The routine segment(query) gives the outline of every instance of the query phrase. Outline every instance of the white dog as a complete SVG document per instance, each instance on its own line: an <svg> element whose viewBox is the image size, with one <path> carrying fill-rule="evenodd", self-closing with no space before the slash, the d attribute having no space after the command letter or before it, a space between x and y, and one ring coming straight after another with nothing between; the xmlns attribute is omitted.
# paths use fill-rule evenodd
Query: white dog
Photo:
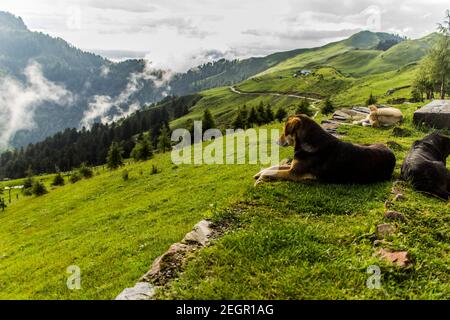
<svg viewBox="0 0 450 320"><path fill-rule="evenodd" d="M374 105L369 106L370 113L366 119L359 121L353 123L358 124L362 124L363 126L382 127L391 126L401 122L403 120L403 116L400 110L395 108L381 108L379 109Z"/></svg>

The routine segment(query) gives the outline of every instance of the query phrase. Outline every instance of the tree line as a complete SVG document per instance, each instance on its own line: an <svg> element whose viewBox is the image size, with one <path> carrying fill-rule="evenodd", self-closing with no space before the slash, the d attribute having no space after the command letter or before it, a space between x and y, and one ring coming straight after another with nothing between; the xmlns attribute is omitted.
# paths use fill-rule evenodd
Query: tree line
<svg viewBox="0 0 450 320"><path fill-rule="evenodd" d="M428 99L435 99L435 94L437 92L440 99L445 99L446 95L450 92L450 11L447 10L445 22L438 24L438 39L436 44L431 49L428 55L425 57L420 66L415 80L413 84L412 94L414 101L423 101L424 96Z"/></svg>
<svg viewBox="0 0 450 320"><path fill-rule="evenodd" d="M52 173L63 171L69 171L84 164L91 166L101 165L105 163L110 147L114 142L121 148L122 156L127 158L131 156L134 148L144 140L148 140L148 146L150 150L161 148L165 151L169 150L166 142L170 141L170 135L169 121L187 113L189 108L199 100L198 96L192 95L179 98L171 97L164 100L160 104L136 113L120 121L110 124L95 123L90 130L85 128L78 130L73 128L64 130L36 144L30 144L26 147L5 152L0 155L0 178L9 178L14 179L23 177L27 175L27 171L30 167L35 174ZM135 151L133 156L140 157L141 151Z"/></svg>

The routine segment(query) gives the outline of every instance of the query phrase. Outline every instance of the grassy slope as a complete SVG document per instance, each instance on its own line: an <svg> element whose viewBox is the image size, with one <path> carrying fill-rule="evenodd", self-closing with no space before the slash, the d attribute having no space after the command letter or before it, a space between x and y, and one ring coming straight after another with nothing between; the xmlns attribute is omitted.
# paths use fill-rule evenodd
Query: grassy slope
<svg viewBox="0 0 450 320"><path fill-rule="evenodd" d="M218 204L220 208L212 210L219 216L233 215L237 206L242 213L235 220L233 231L194 259L180 279L161 294L169 297L228 298L326 298L415 297L443 298L448 290L448 206L438 201L407 191L409 201L399 206L414 223L399 226L401 231L392 243L395 248L408 247L417 261L412 271L400 271L384 266L385 291L368 291L364 286L366 266L380 261L372 257L373 251L368 237L375 224L382 221L383 203L389 196L390 183L365 187L353 187L282 183L252 189L252 174L260 168L254 165L224 166L173 167L168 155L159 155L147 163L128 165L132 177L125 183L121 178L121 170L112 173L102 171L92 179L55 189L41 198L21 198L0 215L0 298L112 298L125 287L132 285L148 268L151 261L172 243L178 241L200 219L211 214L210 204ZM336 105L361 104L372 91L383 103L393 97L409 97L408 89L401 90L389 97L382 97L387 90L410 84L414 71L414 65L387 73L353 77L326 66L316 69L316 76L293 79L292 74L299 66L335 62L341 69L350 66L360 74L363 63L358 64L351 54L372 56L370 49L377 39L351 39L363 50L349 50L348 45L341 44L327 46L320 52L308 52L287 61L256 77L240 84L238 88L253 91L309 92L332 95ZM261 101L274 107L287 106L292 112L299 99L270 96L245 96L231 93L229 88L218 88L202 92L203 97L191 110L190 114L172 123L173 128L183 126L188 118L200 119L204 108L210 108L221 126L228 124L238 106L257 106ZM412 138L392 138L389 131L346 126L347 139L354 142L384 142L394 140L402 144L406 150L397 153L399 165L413 140L425 134L416 130ZM65 285L67 265L78 264L82 271L82 291L68 291ZM408 127L415 105L404 105ZM148 174L153 162L163 169L157 176ZM284 149L281 158L291 155L291 150ZM222 209L234 200L236 204L227 210ZM322 82L316 79L317 74L323 74ZM348 56L335 56L346 51ZM50 177L41 177L48 183ZM173 181L190 181L181 184Z"/></svg>
<svg viewBox="0 0 450 320"><path fill-rule="evenodd" d="M215 211L217 221L232 220L232 230L213 245L191 259L180 278L160 291L160 298L191 299L403 299L450 299L449 262L450 207L444 202L418 194L406 186L404 191L408 201L396 203L392 209L401 211L408 219L408 223L396 223L398 230L386 248L408 250L415 264L407 270L401 270L385 263L374 256L373 237L375 226L383 222L384 202L391 198L391 182L381 183L369 186L350 186L278 182L249 189L242 201L225 211ZM392 137L391 130L381 130L358 127L343 127L340 132L346 135L344 140L361 143L385 142L393 140L401 144L404 150L395 152L397 157L395 177L399 175L400 166L409 147L414 140L422 137L424 133L414 129L411 124L411 117L414 107L402 106L406 119L405 127L414 131L413 136L405 138ZM367 269L371 265L380 265L382 273L382 290L371 290L366 287Z"/></svg>
<svg viewBox="0 0 450 320"><path fill-rule="evenodd" d="M131 285L147 270L152 260L165 251L170 244L179 240L201 219L209 215L210 205L225 206L233 199L237 198L253 181L247 173L252 166L232 166L228 167L216 166L186 166L174 167L167 153L145 163L127 165L131 180L124 182L121 177L122 170L112 172L100 170L100 174L86 180L53 189L47 195L37 198L21 198L0 215L0 299L22 298L29 299L109 299L113 298L124 288ZM79 265L82 273L82 290L69 291L65 285L68 275L65 269L70 265ZM155 175L150 175L151 164L156 164L163 171ZM176 183L182 180L189 183Z"/></svg>

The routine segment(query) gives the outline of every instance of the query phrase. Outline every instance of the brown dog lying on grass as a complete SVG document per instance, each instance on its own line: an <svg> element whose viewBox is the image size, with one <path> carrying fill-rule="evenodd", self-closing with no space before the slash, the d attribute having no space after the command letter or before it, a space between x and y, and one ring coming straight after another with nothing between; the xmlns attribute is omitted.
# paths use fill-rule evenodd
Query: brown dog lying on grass
<svg viewBox="0 0 450 320"><path fill-rule="evenodd" d="M415 189L425 192L446 200L450 200L450 172L446 167L446 159L450 154L450 137L437 133L432 133L421 140L415 141L402 166L401 171L401 175L402 179L411 181Z"/></svg>
<svg viewBox="0 0 450 320"><path fill-rule="evenodd" d="M294 158L290 166L279 166L265 169L254 176L257 180L256 185L266 180L282 180L299 181L311 179L316 179L323 182L345 184L365 184L388 180L392 177L396 159L392 151L383 144L365 145L356 145L341 141L324 130L316 122L304 115L298 115L289 118L285 125L284 132L278 141L281 146L294 146Z"/></svg>

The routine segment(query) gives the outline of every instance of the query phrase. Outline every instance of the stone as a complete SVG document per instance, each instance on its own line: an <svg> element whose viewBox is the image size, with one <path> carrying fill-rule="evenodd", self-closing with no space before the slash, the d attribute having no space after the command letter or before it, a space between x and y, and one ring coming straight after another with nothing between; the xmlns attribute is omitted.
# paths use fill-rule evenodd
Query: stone
<svg viewBox="0 0 450 320"><path fill-rule="evenodd" d="M450 100L435 100L415 112L414 113L413 120L415 124L420 125L424 124L431 127L439 129L450 129Z"/></svg>
<svg viewBox="0 0 450 320"><path fill-rule="evenodd" d="M390 244L390 242L388 242L384 239L380 240L375 240L373 244L375 246Z"/></svg>
<svg viewBox="0 0 450 320"><path fill-rule="evenodd" d="M169 249L161 256L156 259L153 263L150 270L140 280L150 282L157 284L165 283L167 279L171 277L176 271L181 264L186 253L194 249L193 247L182 243L176 243L171 245Z"/></svg>
<svg viewBox="0 0 450 320"><path fill-rule="evenodd" d="M378 225L376 229L376 234L379 239L381 239L392 236L395 233L396 229L393 225L389 224L380 224L382 225Z"/></svg>
<svg viewBox="0 0 450 320"><path fill-rule="evenodd" d="M402 193L398 193L398 195L397 193L393 199L393 202L400 201L405 201L406 199L406 198Z"/></svg>
<svg viewBox="0 0 450 320"><path fill-rule="evenodd" d="M116 300L151 300L155 294L155 287L151 284L147 282L139 282L132 288L127 288L120 293L115 299Z"/></svg>
<svg viewBox="0 0 450 320"><path fill-rule="evenodd" d="M399 127L394 127L392 131L393 136L398 137L408 137L412 135L412 132L410 130Z"/></svg>
<svg viewBox="0 0 450 320"><path fill-rule="evenodd" d="M395 151L402 151L404 149L401 145L394 141L387 141L386 145L391 149Z"/></svg>
<svg viewBox="0 0 450 320"><path fill-rule="evenodd" d="M382 259L391 263L399 267L407 267L412 264L411 259L410 261L409 253L406 251L393 251L381 248L376 253L376 255L381 257Z"/></svg>
<svg viewBox="0 0 450 320"><path fill-rule="evenodd" d="M183 238L182 243L186 243L188 244L193 243L201 246L204 247L209 243L209 239L213 231L211 227L211 223L207 220L203 220L201 221L195 225L192 231L185 235L184 240Z"/></svg>
<svg viewBox="0 0 450 320"><path fill-rule="evenodd" d="M394 220L398 221L405 222L406 220L405 216L401 213L394 211L387 211L385 214L385 218L388 220L394 221Z"/></svg>
<svg viewBox="0 0 450 320"><path fill-rule="evenodd" d="M352 110L365 114L366 116L370 114L370 109L366 107L365 107L356 106L352 107Z"/></svg>

